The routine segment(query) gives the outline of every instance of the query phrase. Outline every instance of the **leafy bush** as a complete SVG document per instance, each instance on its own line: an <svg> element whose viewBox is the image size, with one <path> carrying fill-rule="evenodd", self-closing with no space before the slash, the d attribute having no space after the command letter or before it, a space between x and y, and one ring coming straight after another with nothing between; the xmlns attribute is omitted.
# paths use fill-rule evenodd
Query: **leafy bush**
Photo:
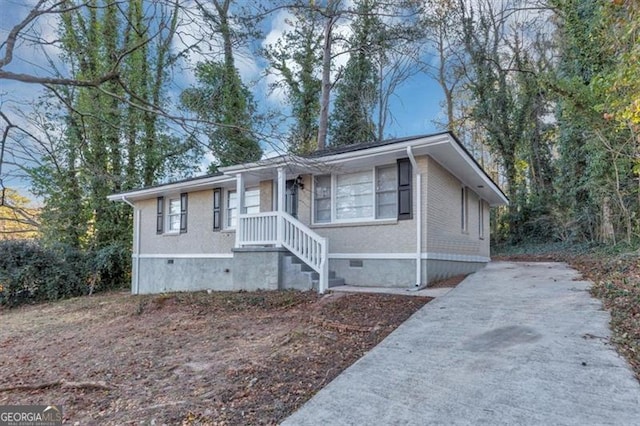
<svg viewBox="0 0 640 426"><path fill-rule="evenodd" d="M32 301L41 301L49 299L57 299L61 289L60 274L61 265L54 253L43 248L35 242L14 240L15 241L5 241L0 244L0 285L2 289L0 293L0 303L12 306Z"/></svg>
<svg viewBox="0 0 640 426"><path fill-rule="evenodd" d="M45 247L37 242L15 240L11 241L0 241L0 305L15 306L27 303L49 301L89 294L93 292L114 289L126 284L130 266L130 253L126 247L114 244L95 251L84 251L65 245Z"/></svg>
<svg viewBox="0 0 640 426"><path fill-rule="evenodd" d="M93 272L95 291L103 291L121 288L129 282L131 267L131 253L130 248L119 244L111 244L93 253L89 262L90 268Z"/></svg>

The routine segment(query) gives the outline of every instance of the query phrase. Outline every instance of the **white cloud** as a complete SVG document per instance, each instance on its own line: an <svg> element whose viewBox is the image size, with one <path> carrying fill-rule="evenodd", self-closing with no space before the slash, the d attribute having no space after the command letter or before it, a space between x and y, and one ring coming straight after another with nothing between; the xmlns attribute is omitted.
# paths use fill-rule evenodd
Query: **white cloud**
<svg viewBox="0 0 640 426"><path fill-rule="evenodd" d="M39 16L22 30L18 38L13 51L13 61L3 69L17 73L26 73L38 76L50 76L54 74L49 61L50 59L56 68L64 71L64 66L59 59L61 51L58 43L53 43L59 39L58 31L59 25L59 14L46 13ZM0 43L4 43L13 27L19 24L24 20L35 5L34 1L15 2L7 0L0 0L0 8L3 12L0 27ZM0 51L0 55L5 56L6 43Z"/></svg>
<svg viewBox="0 0 640 426"><path fill-rule="evenodd" d="M185 60L185 68L183 74L183 78L188 85L196 82L193 73L196 64L208 60L221 61L223 57L223 48L221 36L212 33L209 25L193 2L186 2L180 10L178 33L172 44L172 48L175 53L189 48L189 53ZM256 80L259 76L261 71L256 59L248 48L235 49L235 64L242 79L246 83Z"/></svg>
<svg viewBox="0 0 640 426"><path fill-rule="evenodd" d="M286 32L292 29L295 25L297 18L285 9L276 13L271 22L271 28L262 43L263 48L276 45L282 39ZM277 71L273 70L265 75L265 88L268 92L267 101L275 105L281 105L287 102L285 89L277 88L269 90L270 87L281 79L281 75ZM294 63L289 60L288 66L293 67Z"/></svg>
<svg viewBox="0 0 640 426"><path fill-rule="evenodd" d="M266 35L262 43L263 48L272 45L276 45L284 36L286 32L294 28L298 18L286 10L280 10L273 18L271 22L271 29ZM346 47L343 43L334 43L332 50L332 55L334 56L331 78L334 82L338 76L338 71L345 66L349 59L349 53ZM333 28L333 37L340 39L347 39L351 37L352 31L349 20L344 18L337 21ZM281 105L287 101L285 89L280 88L276 88L268 94L267 101L276 105ZM268 86L278 82L281 77L277 71L273 71L266 73L265 81ZM298 67L293 61L289 61L287 65L294 70ZM352 1L346 1L344 5L345 9L352 6Z"/></svg>
<svg viewBox="0 0 640 426"><path fill-rule="evenodd" d="M286 9L282 9L275 14L271 21L271 28L262 43L262 47L277 43L279 39L281 39L285 32L293 27L297 21L297 18Z"/></svg>
<svg viewBox="0 0 640 426"><path fill-rule="evenodd" d="M350 53L348 51L348 46L344 43L335 43L335 49L332 53L334 57L333 63L334 71L332 74L332 80L336 78L337 69L338 70L346 65L350 57ZM333 36L347 41L353 34L352 28L346 20L339 20L333 28Z"/></svg>
<svg viewBox="0 0 640 426"><path fill-rule="evenodd" d="M249 84L253 82L259 78L262 71L257 61L255 56L247 49L243 49L236 52L235 59L235 65L239 72L242 79L245 83Z"/></svg>

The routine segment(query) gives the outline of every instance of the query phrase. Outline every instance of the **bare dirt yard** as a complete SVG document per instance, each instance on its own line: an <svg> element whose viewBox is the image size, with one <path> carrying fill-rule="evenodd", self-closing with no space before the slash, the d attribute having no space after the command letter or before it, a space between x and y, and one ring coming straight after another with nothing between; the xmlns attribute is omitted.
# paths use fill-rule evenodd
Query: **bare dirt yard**
<svg viewBox="0 0 640 426"><path fill-rule="evenodd" d="M62 404L66 423L83 425L172 424L274 424L286 417L342 371L378 343L431 298L362 294L331 294L323 296L310 292L258 292L254 293L187 293L147 296L133 296L123 293L96 295L53 303L0 311L0 404Z"/></svg>

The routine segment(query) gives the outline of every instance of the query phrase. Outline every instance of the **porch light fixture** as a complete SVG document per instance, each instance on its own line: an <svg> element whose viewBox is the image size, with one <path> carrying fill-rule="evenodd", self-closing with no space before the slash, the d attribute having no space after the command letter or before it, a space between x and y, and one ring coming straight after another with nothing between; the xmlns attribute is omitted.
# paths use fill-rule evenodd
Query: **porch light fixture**
<svg viewBox="0 0 640 426"><path fill-rule="evenodd" d="M304 182L303 184L304 179L303 179L302 175L298 175L296 179L295 180L295 184L300 190L304 190Z"/></svg>

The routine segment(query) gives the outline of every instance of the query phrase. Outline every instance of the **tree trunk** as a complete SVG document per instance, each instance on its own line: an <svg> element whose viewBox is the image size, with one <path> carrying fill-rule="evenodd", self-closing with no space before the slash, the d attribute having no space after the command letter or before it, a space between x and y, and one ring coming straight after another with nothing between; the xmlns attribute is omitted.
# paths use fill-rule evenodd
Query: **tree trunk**
<svg viewBox="0 0 640 426"><path fill-rule="evenodd" d="M612 214L610 204L610 197L606 196L603 200L602 205L602 213L601 228L599 238L600 241L607 243L616 243L614 226L612 220Z"/></svg>
<svg viewBox="0 0 640 426"><path fill-rule="evenodd" d="M378 126L377 141L382 141L384 136L384 131L386 118L385 98L383 94L383 60L381 55L379 63L378 88L378 102L379 106L378 117Z"/></svg>
<svg viewBox="0 0 640 426"><path fill-rule="evenodd" d="M320 151L326 147L326 142L328 126L329 108L331 85L330 79L331 63L332 28L337 17L331 15L327 20L325 25L323 49L322 70L321 100L318 130L318 136L317 147Z"/></svg>
<svg viewBox="0 0 640 426"><path fill-rule="evenodd" d="M509 201L508 210L508 221L509 235L512 243L518 243L518 232L519 224L517 219L518 211L517 196L518 192L517 183L517 171L515 165L515 156L510 156L509 158L503 157L505 172L505 176L507 180Z"/></svg>
<svg viewBox="0 0 640 426"><path fill-rule="evenodd" d="M453 89L454 83L450 86L447 81L448 73L446 65L448 59L445 51L446 42L444 39L442 31L438 31L438 52L439 58L438 77L438 81L444 93L446 106L447 118L447 130L454 132L454 123L455 119L454 114Z"/></svg>

